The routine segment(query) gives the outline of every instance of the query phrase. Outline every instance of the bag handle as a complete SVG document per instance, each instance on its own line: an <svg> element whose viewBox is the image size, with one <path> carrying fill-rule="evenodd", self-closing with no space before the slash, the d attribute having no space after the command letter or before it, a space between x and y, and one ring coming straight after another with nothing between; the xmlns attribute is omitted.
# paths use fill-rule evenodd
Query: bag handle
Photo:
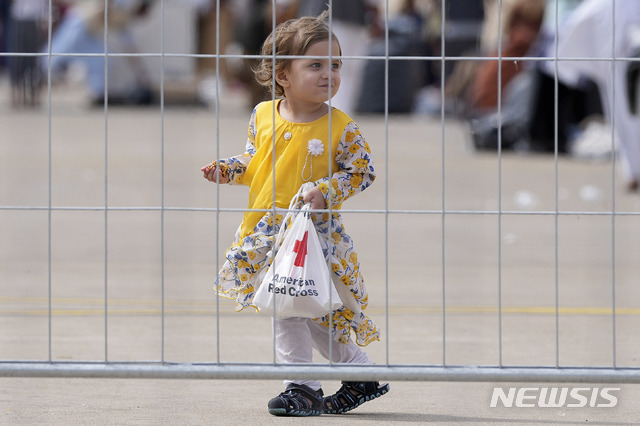
<svg viewBox="0 0 640 426"><path fill-rule="evenodd" d="M300 207L296 207L300 202L300 198L303 198L308 190L315 186L313 183L309 182L301 185L297 192L290 201L289 210L284 218L271 250L272 256L281 245L287 223L290 219L292 220L294 215L298 215L301 211L305 214L309 215L310 203L305 203ZM295 213L296 208L299 211Z"/></svg>

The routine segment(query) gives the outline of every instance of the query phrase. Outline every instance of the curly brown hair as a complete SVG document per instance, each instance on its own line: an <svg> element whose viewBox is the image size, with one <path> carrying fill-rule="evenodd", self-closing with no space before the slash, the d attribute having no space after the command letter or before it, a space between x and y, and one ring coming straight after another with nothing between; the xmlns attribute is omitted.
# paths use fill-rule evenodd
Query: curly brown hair
<svg viewBox="0 0 640 426"><path fill-rule="evenodd" d="M336 56L342 55L338 39L325 21L329 14L327 10L317 17L303 17L289 20L278 25L275 29L266 39L261 50L262 59L258 65L253 71L257 82L268 89L272 89L276 96L284 96L284 88L274 80L273 76L286 69L293 59L286 56L300 56L305 54L307 50L313 43L331 39L338 43L339 51ZM274 36L276 51L274 55Z"/></svg>

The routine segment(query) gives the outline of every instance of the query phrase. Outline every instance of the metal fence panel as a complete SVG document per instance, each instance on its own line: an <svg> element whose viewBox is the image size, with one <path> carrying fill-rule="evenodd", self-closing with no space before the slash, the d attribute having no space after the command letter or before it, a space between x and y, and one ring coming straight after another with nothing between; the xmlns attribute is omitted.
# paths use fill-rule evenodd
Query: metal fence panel
<svg viewBox="0 0 640 426"><path fill-rule="evenodd" d="M640 316L636 288L639 201L624 189L615 154L592 161L563 156L558 147L558 66L554 78L555 150L547 154L503 151L501 132L495 152L473 150L467 121L448 109L443 88L458 76L451 71L461 63L512 62L532 68L544 62L597 61L593 58L487 56L456 51L480 22L455 21L448 0L440 11L440 53L396 55L391 52L389 6L385 1L383 54L348 57L384 65L384 112L354 115L374 149L379 178L374 187L344 206L343 215L360 248L372 301L369 310L383 330L383 340L370 345L376 366L324 364L282 366L276 360L269 318L234 311L232 305L213 296L212 281L243 212L246 194L236 188L204 186L197 178L199 164L243 149L248 113L238 98L247 94L224 86L222 69L254 57L221 50L221 2L215 2L216 52L165 51L167 11L178 3L166 0L157 3L159 52L66 55L110 60L136 57L156 66L160 103L147 108L114 108L106 102L86 112L78 103L84 94L75 86L56 87L49 67L45 102L40 110L5 109L0 121L6 130L2 149L0 301L0 377L79 377L235 379L305 378L371 380L640 383L635 334ZM394 115L389 109L398 68L429 64L438 74L436 112ZM169 99L173 68L188 69L198 60L215 60L215 80L207 79L208 106L175 108ZM51 63L52 53L3 52L1 58L38 57ZM613 67L636 63L637 58L612 56L603 60Z"/></svg>

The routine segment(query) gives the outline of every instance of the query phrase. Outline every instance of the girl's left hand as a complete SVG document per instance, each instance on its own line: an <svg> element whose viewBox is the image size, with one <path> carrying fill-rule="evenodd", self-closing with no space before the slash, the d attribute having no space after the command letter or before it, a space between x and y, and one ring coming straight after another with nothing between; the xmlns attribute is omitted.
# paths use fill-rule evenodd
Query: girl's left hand
<svg viewBox="0 0 640 426"><path fill-rule="evenodd" d="M318 187L314 187L309 190L304 196L303 200L305 204L310 203L312 209L320 210L321 209L325 209L326 205L324 197L322 191Z"/></svg>

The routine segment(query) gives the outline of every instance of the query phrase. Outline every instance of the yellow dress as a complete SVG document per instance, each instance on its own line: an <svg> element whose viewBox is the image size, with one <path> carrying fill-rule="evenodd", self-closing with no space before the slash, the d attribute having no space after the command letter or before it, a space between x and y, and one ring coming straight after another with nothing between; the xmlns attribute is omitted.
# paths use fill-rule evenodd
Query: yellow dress
<svg viewBox="0 0 640 426"><path fill-rule="evenodd" d="M269 265L267 255L283 220L283 212L273 210L274 199L276 209L286 209L302 184L309 181L321 189L328 206L332 206L331 221L328 212L312 215L325 256L330 262L333 274L332 278L345 305L333 312L333 335L336 341L344 343L349 342L351 330L355 332L356 342L362 346L379 339L379 331L374 323L364 312L368 302L368 296L352 239L345 230L339 210L345 200L367 188L376 179L369 147L354 121L339 109L332 109L331 113L309 123L294 123L284 120L278 112L279 100L260 103L254 110L251 116L245 154L216 161L222 173L229 175L231 184L249 185L249 205L231 246L225 253L226 260L218 275L216 287L219 294L236 300L236 311L252 305L253 297ZM329 315L313 320L329 327Z"/></svg>

